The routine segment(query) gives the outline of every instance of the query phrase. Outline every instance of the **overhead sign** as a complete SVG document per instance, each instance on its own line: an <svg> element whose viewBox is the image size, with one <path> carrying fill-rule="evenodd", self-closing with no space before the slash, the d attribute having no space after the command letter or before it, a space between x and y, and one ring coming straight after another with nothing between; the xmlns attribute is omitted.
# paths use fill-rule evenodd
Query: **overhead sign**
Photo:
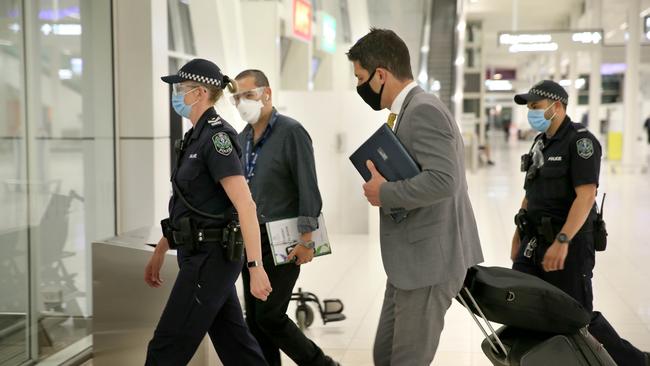
<svg viewBox="0 0 650 366"><path fill-rule="evenodd" d="M310 42L312 38L312 7L310 2L306 0L293 0L293 23L292 21L293 29L293 35L298 38L305 41Z"/></svg>
<svg viewBox="0 0 650 366"><path fill-rule="evenodd" d="M499 32L498 41L499 46L507 46L510 53L527 52L551 52L556 51L561 47L564 49L583 49L588 47L601 46L603 38L603 30L588 30L566 30L547 32Z"/></svg>
<svg viewBox="0 0 650 366"><path fill-rule="evenodd" d="M332 16L324 12L321 12L320 23L320 49L326 52L330 53L334 53L336 50L336 19Z"/></svg>

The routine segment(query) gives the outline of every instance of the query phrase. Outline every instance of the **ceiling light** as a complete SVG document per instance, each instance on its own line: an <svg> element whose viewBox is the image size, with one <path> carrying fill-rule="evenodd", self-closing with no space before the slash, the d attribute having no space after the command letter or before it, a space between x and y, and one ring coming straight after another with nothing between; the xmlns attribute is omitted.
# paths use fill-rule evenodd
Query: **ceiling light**
<svg viewBox="0 0 650 366"><path fill-rule="evenodd" d="M486 88L490 91L509 91L513 90L513 86L511 82L508 80L486 80L485 83Z"/></svg>
<svg viewBox="0 0 650 366"><path fill-rule="evenodd" d="M627 22L625 22L621 24L619 28L620 30L624 30L627 29L628 25Z"/></svg>
<svg viewBox="0 0 650 366"><path fill-rule="evenodd" d="M548 43L552 41L552 36L549 34L521 34L517 35L505 34L501 34L499 37L499 43L503 45L527 44L542 43Z"/></svg>
<svg viewBox="0 0 650 366"><path fill-rule="evenodd" d="M513 53L524 52L550 52L558 50L558 44L554 42L552 43L543 43L521 44L514 44L509 47L509 52Z"/></svg>
<svg viewBox="0 0 650 366"><path fill-rule="evenodd" d="M593 43L594 44L598 44L602 40L602 36L600 32L580 32L578 33L573 33L572 38L573 41L585 44Z"/></svg>
<svg viewBox="0 0 650 366"><path fill-rule="evenodd" d="M72 78L73 74L72 70L68 69L61 69L58 71L59 79L64 80L68 80Z"/></svg>

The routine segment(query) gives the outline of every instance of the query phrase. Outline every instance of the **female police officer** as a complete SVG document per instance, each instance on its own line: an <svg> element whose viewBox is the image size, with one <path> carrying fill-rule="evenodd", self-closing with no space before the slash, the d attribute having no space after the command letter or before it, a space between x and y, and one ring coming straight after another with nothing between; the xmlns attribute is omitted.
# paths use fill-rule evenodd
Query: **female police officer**
<svg viewBox="0 0 650 366"><path fill-rule="evenodd" d="M163 220L163 235L145 269L145 282L152 287L159 287L162 282L159 275L165 253L170 247L178 250L179 272L165 308L148 348L146 365L184 365L188 363L207 331L220 358L225 365L267 365L262 352L245 324L235 287L235 282L242 268L241 257L234 254L232 245L223 246L239 227L232 224L232 215L222 215L232 212L233 205L240 220L250 271L250 290L255 297L265 301L272 289L261 263L260 235L255 205L242 172L235 130L217 114L213 106L227 85L232 93L237 87L213 62L201 59L194 59L183 66L176 75L164 76L162 80L173 85L172 106L178 114L190 120L193 126L185 135L180 145L176 167L172 174L173 195L169 204L169 220Z"/></svg>

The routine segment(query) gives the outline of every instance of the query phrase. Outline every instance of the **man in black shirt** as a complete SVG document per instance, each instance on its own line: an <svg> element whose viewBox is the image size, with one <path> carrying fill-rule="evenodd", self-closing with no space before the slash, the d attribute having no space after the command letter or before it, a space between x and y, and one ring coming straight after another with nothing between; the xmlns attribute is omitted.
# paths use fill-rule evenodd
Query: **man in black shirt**
<svg viewBox="0 0 650 366"><path fill-rule="evenodd" d="M537 276L558 287L574 298L593 314L589 327L590 333L601 342L618 365L645 366L650 362L647 354L639 350L618 335L601 313L593 310L592 273L595 263L594 234L594 222L596 218L595 198L599 179L601 147L597 139L581 124L573 123L566 113L568 94L558 83L548 80L535 84L528 93L516 95L514 99L517 104L529 106L528 119L532 128L541 133L536 137L530 152L522 158L522 170L526 172L525 187L526 192L522 207L536 232L521 233L516 231L512 241L511 255L514 269Z"/></svg>
<svg viewBox="0 0 650 366"><path fill-rule="evenodd" d="M318 219L323 205L317 183L313 150L310 136L300 123L277 112L272 103L272 93L266 76L260 70L245 70L235 77L241 91L233 96L233 102L248 125L237 137L243 150L242 162L250 189L258 208L258 218L262 235L263 263L274 291L265 303L245 294L246 321L253 335L257 338L269 365L281 365L280 349L299 365L329 366L338 364L323 353L321 349L305 336L286 314L293 288L300 274L300 265L310 262L314 256L314 244L311 233L318 228ZM265 226L266 222L297 217L301 239L289 255L289 260L295 259L295 263L275 266ZM248 281L248 269L242 271L245 287Z"/></svg>

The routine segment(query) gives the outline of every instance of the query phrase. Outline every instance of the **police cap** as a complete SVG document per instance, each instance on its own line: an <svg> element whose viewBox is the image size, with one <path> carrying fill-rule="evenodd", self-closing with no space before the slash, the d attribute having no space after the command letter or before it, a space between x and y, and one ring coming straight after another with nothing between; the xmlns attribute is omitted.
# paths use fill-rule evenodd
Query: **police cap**
<svg viewBox="0 0 650 366"><path fill-rule="evenodd" d="M162 81L172 84L187 81L193 81L213 85L222 88L231 80L227 76L223 75L219 67L212 62L201 58L196 58L183 65L176 75L161 76Z"/></svg>
<svg viewBox="0 0 650 366"><path fill-rule="evenodd" d="M528 93L515 95L514 100L518 105L525 105L530 102L536 102L544 99L548 99L556 101L559 101L564 104L568 104L568 94L562 86L551 80L543 80L532 87Z"/></svg>

